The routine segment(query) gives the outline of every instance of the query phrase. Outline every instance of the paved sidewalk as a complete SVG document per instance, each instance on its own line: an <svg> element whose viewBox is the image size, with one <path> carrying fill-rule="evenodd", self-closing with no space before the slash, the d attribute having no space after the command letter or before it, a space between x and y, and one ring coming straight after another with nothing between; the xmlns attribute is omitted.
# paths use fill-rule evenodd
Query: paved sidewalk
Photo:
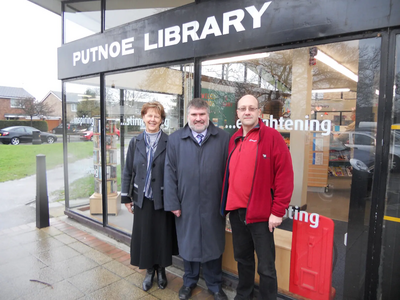
<svg viewBox="0 0 400 300"><path fill-rule="evenodd" d="M73 220L63 215L50 219L50 228L36 229L36 222L0 231L0 281L1 299L100 299L178 299L178 292L182 284L181 271L173 267L167 268L168 287L163 290L159 289L155 280L152 287L148 292L144 292L141 287L146 272L130 265L129 247L114 240L100 233L91 231ZM197 286L191 299L214 299L203 287ZM226 291L230 299L233 299L233 291Z"/></svg>

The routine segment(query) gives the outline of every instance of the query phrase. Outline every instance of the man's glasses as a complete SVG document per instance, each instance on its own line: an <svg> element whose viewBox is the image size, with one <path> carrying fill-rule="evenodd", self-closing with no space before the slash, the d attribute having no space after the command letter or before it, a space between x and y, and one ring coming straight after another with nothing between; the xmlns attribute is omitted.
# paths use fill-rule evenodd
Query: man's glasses
<svg viewBox="0 0 400 300"><path fill-rule="evenodd" d="M258 108L259 107L238 107L237 110L241 112L245 112L247 110L251 112L255 112Z"/></svg>

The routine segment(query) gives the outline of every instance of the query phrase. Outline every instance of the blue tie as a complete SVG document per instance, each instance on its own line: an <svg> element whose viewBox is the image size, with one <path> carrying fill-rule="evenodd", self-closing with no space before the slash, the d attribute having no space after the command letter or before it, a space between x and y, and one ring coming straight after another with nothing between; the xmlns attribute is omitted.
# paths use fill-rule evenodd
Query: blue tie
<svg viewBox="0 0 400 300"><path fill-rule="evenodd" d="M202 134L197 134L196 138L197 138L199 146L200 145L201 145L204 135Z"/></svg>

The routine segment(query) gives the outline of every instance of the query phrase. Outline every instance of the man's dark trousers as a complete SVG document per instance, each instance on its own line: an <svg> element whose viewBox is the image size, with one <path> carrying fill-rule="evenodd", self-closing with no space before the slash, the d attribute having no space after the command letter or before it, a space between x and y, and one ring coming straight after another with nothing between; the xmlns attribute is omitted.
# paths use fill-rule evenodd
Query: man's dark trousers
<svg viewBox="0 0 400 300"><path fill-rule="evenodd" d="M239 209L231 212L229 217L232 229L233 246L234 252L234 257L237 262L238 266L239 282L237 288L237 294L234 300L243 300L252 299L254 287L255 263L254 250L256 251L258 260L258 273L260 277L259 292L258 299L268 300L277 299L277 281L275 265L275 247L273 235L269 230L268 226L268 222L262 222L247 224L245 223L246 209Z"/></svg>
<svg viewBox="0 0 400 300"><path fill-rule="evenodd" d="M202 266L203 276L209 290L210 290L214 293L220 292L221 288L222 280L222 255L220 258L206 262L202 263L198 262L192 262L184 260L184 269L185 273L183 279L184 286L189 287L194 287L197 283L199 279L200 271L200 265Z"/></svg>

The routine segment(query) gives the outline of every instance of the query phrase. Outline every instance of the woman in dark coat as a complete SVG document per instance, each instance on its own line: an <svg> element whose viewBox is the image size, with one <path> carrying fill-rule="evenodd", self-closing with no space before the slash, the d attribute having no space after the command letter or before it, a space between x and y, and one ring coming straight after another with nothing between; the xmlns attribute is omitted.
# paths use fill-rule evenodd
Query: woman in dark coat
<svg viewBox="0 0 400 300"><path fill-rule="evenodd" d="M168 136L159 128L165 119L165 112L163 106L157 101L145 103L141 111L141 115L146 128L144 132L130 141L123 173L121 199L130 213L134 213L134 218L131 242L131 264L142 269L147 269L146 275L142 285L145 292L152 287L155 272L157 272L157 281L159 288L164 289L168 283L164 268L172 264L172 255L177 255L178 251L174 219L174 215L170 212L165 212L163 195L164 179L164 166L167 140ZM134 189L128 196L132 175L134 179Z"/></svg>

